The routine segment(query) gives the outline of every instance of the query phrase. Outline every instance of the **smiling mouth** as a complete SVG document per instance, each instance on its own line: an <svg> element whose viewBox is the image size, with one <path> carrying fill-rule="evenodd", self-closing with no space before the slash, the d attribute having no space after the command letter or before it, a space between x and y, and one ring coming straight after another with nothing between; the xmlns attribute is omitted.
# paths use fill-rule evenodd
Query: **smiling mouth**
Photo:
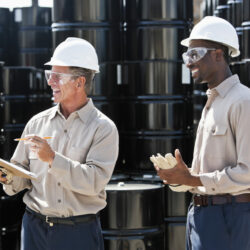
<svg viewBox="0 0 250 250"><path fill-rule="evenodd" d="M53 90L53 94L58 94L60 91L61 90Z"/></svg>
<svg viewBox="0 0 250 250"><path fill-rule="evenodd" d="M198 69L195 69L191 71L192 76L195 76L198 71Z"/></svg>

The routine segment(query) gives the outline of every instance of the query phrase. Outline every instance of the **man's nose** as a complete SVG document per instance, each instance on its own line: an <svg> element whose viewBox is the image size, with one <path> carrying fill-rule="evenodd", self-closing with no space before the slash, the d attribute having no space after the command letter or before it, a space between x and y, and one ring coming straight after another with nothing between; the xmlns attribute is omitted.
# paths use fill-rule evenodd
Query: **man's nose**
<svg viewBox="0 0 250 250"><path fill-rule="evenodd" d="M48 85L51 86L56 84L56 82L52 79L54 78L50 77L47 82Z"/></svg>

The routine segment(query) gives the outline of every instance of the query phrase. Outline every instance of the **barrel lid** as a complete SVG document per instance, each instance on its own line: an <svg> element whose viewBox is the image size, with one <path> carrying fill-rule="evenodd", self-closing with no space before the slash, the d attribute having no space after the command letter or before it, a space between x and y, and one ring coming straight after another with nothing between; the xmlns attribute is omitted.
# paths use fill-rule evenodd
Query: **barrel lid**
<svg viewBox="0 0 250 250"><path fill-rule="evenodd" d="M163 187L163 185L161 184L142 183L131 183L119 182L117 183L111 183L106 186L105 190L108 191L128 191L147 190L158 189Z"/></svg>
<svg viewBox="0 0 250 250"><path fill-rule="evenodd" d="M247 22L243 22L242 25L243 27L248 26L250 26L250 21L245 21Z"/></svg>
<svg viewBox="0 0 250 250"><path fill-rule="evenodd" d="M226 9L231 8L227 5L219 5L215 8L218 10L222 9Z"/></svg>

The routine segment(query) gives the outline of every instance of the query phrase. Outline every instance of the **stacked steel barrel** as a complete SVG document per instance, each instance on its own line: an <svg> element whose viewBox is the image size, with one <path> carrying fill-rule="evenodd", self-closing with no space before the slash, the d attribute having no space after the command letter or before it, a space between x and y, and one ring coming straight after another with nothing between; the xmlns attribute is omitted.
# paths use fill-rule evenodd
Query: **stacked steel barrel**
<svg viewBox="0 0 250 250"><path fill-rule="evenodd" d="M37 5L37 1L33 1L33 6L22 8L16 8L12 11L4 8L0 8L0 32L1 36L0 49L0 147L0 157L6 160L10 160L16 146L14 139L20 137L24 127L28 120L35 114L43 110L52 106L51 95L44 78L43 69L43 64L50 59L52 42L51 35L51 8L44 8ZM0 197L0 250L20 250L20 233L21 221L24 210L24 206L22 198L25 191L13 196L8 196L3 192L1 186Z"/></svg>

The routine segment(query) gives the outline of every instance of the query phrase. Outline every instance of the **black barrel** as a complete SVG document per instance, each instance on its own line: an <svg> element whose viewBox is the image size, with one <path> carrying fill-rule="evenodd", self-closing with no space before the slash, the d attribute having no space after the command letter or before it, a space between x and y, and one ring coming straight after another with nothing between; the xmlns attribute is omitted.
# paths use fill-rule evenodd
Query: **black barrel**
<svg viewBox="0 0 250 250"><path fill-rule="evenodd" d="M229 7L228 5L218 5L216 9L214 11L214 16L216 16L224 19L227 20L227 17L229 10L228 11Z"/></svg>
<svg viewBox="0 0 250 250"><path fill-rule="evenodd" d="M25 95L25 96L36 93L37 89L37 87L34 81L34 72L35 68L33 67L8 66L10 67L3 67L3 74L2 72L3 79L3 83L1 87L0 85L0 92L1 92L5 95Z"/></svg>
<svg viewBox="0 0 250 250"><path fill-rule="evenodd" d="M1 118L1 122L0 124L26 124L31 117L39 112L40 112L51 107L52 105L51 97L39 96L27 96L29 97L22 96L18 96L12 95L14 96L1 96L0 111Z"/></svg>
<svg viewBox="0 0 250 250"><path fill-rule="evenodd" d="M22 218L25 208L25 206L23 202L22 203L22 198L24 194L24 192L22 192L18 194L13 196L7 196L6 194L2 194L0 198L0 226L1 230L0 235L0 249L3 250L19 250L20 248L21 226Z"/></svg>
<svg viewBox="0 0 250 250"><path fill-rule="evenodd" d="M220 5L226 5L228 0L214 0L214 6L216 7Z"/></svg>
<svg viewBox="0 0 250 250"><path fill-rule="evenodd" d="M160 133L160 131L153 132L145 131L138 131L134 133L128 132L120 133L120 144L119 167L123 167L124 170L134 172L155 172L153 165L149 159L149 157L158 153L164 155L167 153L173 153L176 148L179 148L186 163L190 165L192 158L193 142L193 138L192 134L187 134L181 133L177 134L165 133Z"/></svg>
<svg viewBox="0 0 250 250"><path fill-rule="evenodd" d="M243 20L241 21L245 22L246 21L250 21L250 1L248 0L243 0L243 5L242 3L243 8L242 6L243 18L242 16Z"/></svg>
<svg viewBox="0 0 250 250"><path fill-rule="evenodd" d="M193 18L193 0L177 0L179 1L173 0L136 0L138 1L130 0L126 0L125 9L125 16L126 22L156 21L158 20L171 21L180 20L187 21L191 21Z"/></svg>
<svg viewBox="0 0 250 250"><path fill-rule="evenodd" d="M51 8L46 7L32 6L33 7L15 8L14 11L14 19L17 27L18 51L18 60L17 65L24 66L33 66L39 68L43 68L44 63L50 59L51 53L52 44L51 29Z"/></svg>
<svg viewBox="0 0 250 250"><path fill-rule="evenodd" d="M168 186L166 186L165 191L165 202L166 206L165 215L165 220L167 217L167 220L178 221L178 218L186 217L188 209L191 199L191 194L188 192L175 192L171 190Z"/></svg>
<svg viewBox="0 0 250 250"><path fill-rule="evenodd" d="M1 158L5 159L6 160L10 160L14 152L17 145L17 142L14 141L15 138L20 138L24 128L24 124L4 124L0 129L0 152Z"/></svg>
<svg viewBox="0 0 250 250"><path fill-rule="evenodd" d="M227 14L227 19L233 26L235 22L235 15L234 10L235 12L233 5L234 7L234 0L230 0L227 2L228 8L229 6Z"/></svg>
<svg viewBox="0 0 250 250"><path fill-rule="evenodd" d="M205 0L205 16L209 16L213 15L214 8L213 7L213 0Z"/></svg>
<svg viewBox="0 0 250 250"><path fill-rule="evenodd" d="M114 1L110 0L53 0L53 6L54 6L52 14L52 19L53 23L59 23L66 22L70 23L75 22L83 22L104 23L102 22L115 23L122 21L123 5L123 1L121 0Z"/></svg>
<svg viewBox="0 0 250 250"><path fill-rule="evenodd" d="M239 27L237 27L236 30L238 36L239 42L239 48L240 52L241 52L239 56L235 57L234 60L231 61L238 61L242 60L243 44L243 27L241 26Z"/></svg>
<svg viewBox="0 0 250 250"><path fill-rule="evenodd" d="M68 37L77 37L85 39L91 43L96 49L100 63L107 62L115 61L119 61L121 57L121 31L120 24L116 24L112 25L95 23L52 23L52 32L53 46L54 48Z"/></svg>
<svg viewBox="0 0 250 250"><path fill-rule="evenodd" d="M243 19L242 10L242 0L229 0L227 3L228 6L227 19L234 27L240 27Z"/></svg>
<svg viewBox="0 0 250 250"><path fill-rule="evenodd" d="M122 64L122 90L125 95L130 96L137 96L154 95L163 96L180 95L185 96L192 95L192 88L189 70L183 65L181 60L175 60L171 61L165 60L144 60L142 61L127 61Z"/></svg>
<svg viewBox="0 0 250 250"><path fill-rule="evenodd" d="M121 85L122 81L121 76L122 78L122 65L121 63L113 62L109 62L105 63L101 63L100 66L100 73L95 76L92 92L91 94L94 96L117 97L118 97L123 90Z"/></svg>
<svg viewBox="0 0 250 250"><path fill-rule="evenodd" d="M162 22L141 22L136 25L129 23L126 25L125 34L125 49L124 54L125 60L171 60L175 61L182 58L181 55L185 48L181 46L180 41L188 36L188 27L187 23L179 21L173 22L172 23Z"/></svg>
<svg viewBox="0 0 250 250"><path fill-rule="evenodd" d="M11 60L11 42L12 42L10 38L11 36L11 31L10 27L11 23L11 14L8 8L0 8L0 38L1 36L0 43L0 61L4 61L6 63L4 64L9 64Z"/></svg>
<svg viewBox="0 0 250 250"><path fill-rule="evenodd" d="M242 77L241 79L243 84L249 87L250 87L250 59L246 60L244 60L242 67Z"/></svg>
<svg viewBox="0 0 250 250"><path fill-rule="evenodd" d="M186 217L182 217L180 218L176 218L173 220L166 219L165 222L165 232L166 244L166 248L164 249L171 250L185 250L186 242L185 243L186 229Z"/></svg>
<svg viewBox="0 0 250 250"><path fill-rule="evenodd" d="M124 103L123 112L123 118L127 121L123 128L126 131L157 131L169 133L184 133L192 128L193 120L192 111L193 105L192 100L187 98L185 99L177 96L173 96L164 98L160 98L156 96L150 97L144 97L140 97L127 99Z"/></svg>
<svg viewBox="0 0 250 250"><path fill-rule="evenodd" d="M235 15L234 24L235 27L240 27L243 21L242 8L243 4L242 0L235 0L234 4L233 6Z"/></svg>
<svg viewBox="0 0 250 250"><path fill-rule="evenodd" d="M105 249L110 250L123 250L125 246L129 250L135 250L139 249L152 250L164 249L164 186L161 184L154 184L134 182L122 182L118 183L111 183L106 186L107 198L107 205L101 214L101 218L105 245Z"/></svg>
<svg viewBox="0 0 250 250"><path fill-rule="evenodd" d="M250 47L249 43L250 39L250 21L246 21L248 22L243 22L242 25L243 29L242 46L243 44L242 53L242 59L249 59L250 57Z"/></svg>

